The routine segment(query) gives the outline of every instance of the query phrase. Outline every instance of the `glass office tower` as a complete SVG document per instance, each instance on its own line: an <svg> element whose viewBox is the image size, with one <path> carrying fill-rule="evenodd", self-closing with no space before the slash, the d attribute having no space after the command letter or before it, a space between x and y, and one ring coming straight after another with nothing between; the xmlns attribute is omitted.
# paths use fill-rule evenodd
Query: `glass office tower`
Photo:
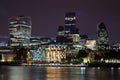
<svg viewBox="0 0 120 80"><path fill-rule="evenodd" d="M108 45L108 32L104 23L100 23L97 27L97 44L98 50L102 50L107 49Z"/></svg>
<svg viewBox="0 0 120 80"><path fill-rule="evenodd" d="M27 16L12 16L14 17L10 17L8 21L9 25L9 35L10 39L9 42L9 46L29 46L29 43L31 35L31 29L32 27L31 18Z"/></svg>

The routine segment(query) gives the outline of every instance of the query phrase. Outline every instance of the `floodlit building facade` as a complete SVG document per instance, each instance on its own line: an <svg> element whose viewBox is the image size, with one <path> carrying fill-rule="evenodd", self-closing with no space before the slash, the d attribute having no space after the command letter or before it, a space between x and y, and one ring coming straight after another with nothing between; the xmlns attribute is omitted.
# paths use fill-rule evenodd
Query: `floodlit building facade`
<svg viewBox="0 0 120 80"><path fill-rule="evenodd" d="M96 40L86 40L86 41L85 45L86 49L96 50Z"/></svg>
<svg viewBox="0 0 120 80"><path fill-rule="evenodd" d="M40 46L36 46L30 50L30 59L34 62L41 62L39 61L43 62L41 61L48 62L62 62L63 59L66 59L67 51L67 46L65 45L54 44L50 44L48 45Z"/></svg>
<svg viewBox="0 0 120 80"><path fill-rule="evenodd" d="M54 45L48 45L48 47L46 47L45 51L46 49L46 54L45 58L46 56L46 61L49 62L60 62L64 59L66 59L67 51L67 46L66 45L62 45L56 44L57 45L53 44Z"/></svg>

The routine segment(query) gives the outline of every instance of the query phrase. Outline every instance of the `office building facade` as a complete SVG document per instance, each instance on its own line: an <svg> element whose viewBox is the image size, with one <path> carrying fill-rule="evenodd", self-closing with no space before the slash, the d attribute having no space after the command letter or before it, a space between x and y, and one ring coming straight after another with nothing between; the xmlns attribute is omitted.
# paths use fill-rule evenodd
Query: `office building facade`
<svg viewBox="0 0 120 80"><path fill-rule="evenodd" d="M9 35L10 39L9 42L9 46L29 46L29 43L31 35L31 29L32 27L31 18L27 16L12 16L14 17L10 17L8 21L9 25Z"/></svg>

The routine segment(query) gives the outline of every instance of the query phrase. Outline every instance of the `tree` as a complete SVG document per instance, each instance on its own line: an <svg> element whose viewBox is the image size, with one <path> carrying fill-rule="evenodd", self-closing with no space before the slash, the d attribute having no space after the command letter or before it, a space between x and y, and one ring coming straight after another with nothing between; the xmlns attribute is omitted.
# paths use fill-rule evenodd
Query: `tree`
<svg viewBox="0 0 120 80"><path fill-rule="evenodd" d="M84 50L79 50L79 51L76 57L79 61L80 62L81 62L84 60L82 59L88 56L88 53Z"/></svg>
<svg viewBox="0 0 120 80"><path fill-rule="evenodd" d="M100 60L102 58L99 54L95 54L94 60Z"/></svg>
<svg viewBox="0 0 120 80"><path fill-rule="evenodd" d="M88 56L87 52L84 50L79 50L77 57L78 58L83 58Z"/></svg>
<svg viewBox="0 0 120 80"><path fill-rule="evenodd" d="M14 60L26 62L27 56L27 52L28 50L26 48L22 47L18 50L16 57L15 56Z"/></svg>

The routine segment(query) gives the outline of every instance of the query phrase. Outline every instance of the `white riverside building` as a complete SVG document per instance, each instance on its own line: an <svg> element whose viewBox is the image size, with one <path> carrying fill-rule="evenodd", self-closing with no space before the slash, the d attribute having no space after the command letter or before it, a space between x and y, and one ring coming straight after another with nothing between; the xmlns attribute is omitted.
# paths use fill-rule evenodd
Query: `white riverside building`
<svg viewBox="0 0 120 80"><path fill-rule="evenodd" d="M61 59L66 59L67 51L67 46L65 45L53 44L49 44L51 45L47 45L44 47L45 46L34 48L35 49L31 50L30 55L32 61L35 62L43 61L48 62L60 62L63 60Z"/></svg>

